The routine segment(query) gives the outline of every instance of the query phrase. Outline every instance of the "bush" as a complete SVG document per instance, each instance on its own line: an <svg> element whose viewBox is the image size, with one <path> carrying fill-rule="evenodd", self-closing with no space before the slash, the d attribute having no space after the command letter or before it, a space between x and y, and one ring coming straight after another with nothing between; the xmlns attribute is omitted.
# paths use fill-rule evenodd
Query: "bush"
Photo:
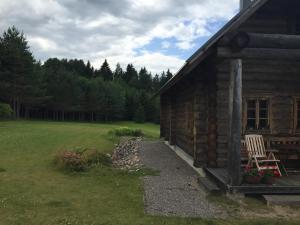
<svg viewBox="0 0 300 225"><path fill-rule="evenodd" d="M80 153L70 151L66 151L56 155L54 161L55 165L60 169L72 172L81 172L86 170L87 168L87 164L84 158Z"/></svg>
<svg viewBox="0 0 300 225"><path fill-rule="evenodd" d="M138 129L134 129L126 127L121 127L116 129L115 129L109 132L109 134L114 135L120 137L125 136L136 137L140 137L145 135L143 134L142 130Z"/></svg>
<svg viewBox="0 0 300 225"><path fill-rule="evenodd" d="M13 111L9 104L0 103L0 119L8 119L12 117Z"/></svg>
<svg viewBox="0 0 300 225"><path fill-rule="evenodd" d="M86 162L88 166L96 165L100 165L109 166L112 164L112 161L109 155L104 154L96 150L92 149L85 149L87 150L83 151L82 155Z"/></svg>
<svg viewBox="0 0 300 225"><path fill-rule="evenodd" d="M91 149L85 149L83 150L69 151L65 151L57 154L54 159L54 163L58 168L59 169L71 172L81 172L85 171L91 167L95 165L99 165L110 166L112 162L110 156L104 154L99 152L99 151Z"/></svg>

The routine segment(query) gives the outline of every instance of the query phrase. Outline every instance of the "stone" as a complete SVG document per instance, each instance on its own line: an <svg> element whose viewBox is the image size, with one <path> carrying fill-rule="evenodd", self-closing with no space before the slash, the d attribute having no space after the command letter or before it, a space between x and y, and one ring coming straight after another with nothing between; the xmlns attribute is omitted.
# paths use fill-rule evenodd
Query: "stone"
<svg viewBox="0 0 300 225"><path fill-rule="evenodd" d="M139 150L142 140L142 138L131 138L129 139L122 139L118 145L116 146L114 151L111 157L112 159L113 165L118 168L126 170L135 170L144 166L140 163Z"/></svg>

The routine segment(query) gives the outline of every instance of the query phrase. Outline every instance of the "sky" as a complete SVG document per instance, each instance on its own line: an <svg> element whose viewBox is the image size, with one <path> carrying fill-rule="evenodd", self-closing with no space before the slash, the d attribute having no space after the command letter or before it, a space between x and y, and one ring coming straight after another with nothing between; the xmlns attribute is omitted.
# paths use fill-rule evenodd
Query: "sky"
<svg viewBox="0 0 300 225"><path fill-rule="evenodd" d="M1 34L9 27L14 25L25 34L35 58L43 62L49 58L54 57L70 59L74 58L83 59L87 63L88 59L95 68L99 68L106 58L113 70L118 61L124 69L128 63L132 63L138 68L145 67L154 74L169 69L174 73L178 70L191 55L231 18L237 13L239 6L239 0L0 0L0 30Z"/></svg>

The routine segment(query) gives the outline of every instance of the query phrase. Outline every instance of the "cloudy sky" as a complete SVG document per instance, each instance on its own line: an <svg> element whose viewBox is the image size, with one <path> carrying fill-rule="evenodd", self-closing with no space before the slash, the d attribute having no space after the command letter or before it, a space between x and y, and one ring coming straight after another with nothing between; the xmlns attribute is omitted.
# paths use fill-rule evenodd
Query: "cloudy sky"
<svg viewBox="0 0 300 225"><path fill-rule="evenodd" d="M25 33L36 59L43 61L50 57L69 58L79 58L90 61L97 69L106 57L113 68L119 61L123 67L129 63L133 63L137 68L145 66L154 73L170 68L172 72L176 72L183 64L186 59L194 52L214 33L237 12L240 0L0 0L0 32L2 33L10 26L14 25Z"/></svg>

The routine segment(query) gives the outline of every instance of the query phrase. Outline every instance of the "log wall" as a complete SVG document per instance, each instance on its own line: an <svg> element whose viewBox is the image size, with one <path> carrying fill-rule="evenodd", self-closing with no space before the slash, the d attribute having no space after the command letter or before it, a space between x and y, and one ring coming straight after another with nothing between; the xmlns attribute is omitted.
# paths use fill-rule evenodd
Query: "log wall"
<svg viewBox="0 0 300 225"><path fill-rule="evenodd" d="M195 73L178 83L167 95L161 96L161 136L165 138L171 144L179 147L194 158L195 166L200 167L207 165L208 143L208 120L207 113L208 115L207 100L207 89L204 84L204 80L200 78L201 74ZM214 145L215 142L210 144Z"/></svg>
<svg viewBox="0 0 300 225"><path fill-rule="evenodd" d="M260 60L243 60L243 105L245 104L245 100L252 97L259 98L265 98L269 100L270 104L270 131L255 131L255 133L260 133L267 137L284 136L298 136L298 134L294 132L294 110L295 97L300 97L300 66L299 62L295 62ZM229 91L228 87L229 71L229 60L222 61L219 61L218 66L217 99L217 104L218 136L217 140L218 146L218 166L224 166L226 161L227 146L228 116L228 95ZM245 117L243 122L246 123ZM244 134L248 133L246 130Z"/></svg>
<svg viewBox="0 0 300 225"><path fill-rule="evenodd" d="M228 140L228 123L229 71L230 67L229 62L230 59L223 59L215 57L213 62L211 58L207 58L203 64L198 67L169 90L166 94L162 95L161 104L161 135L171 142L171 143L180 147L194 157L196 166L225 167L227 162ZM294 97L300 97L300 63L296 61L281 60L280 58L276 60L258 59L251 59L243 60L243 99L250 97L267 97L270 101L270 113L271 124L270 131L263 134L272 137L279 136L300 136L294 132ZM242 31L255 33L278 34L300 34L300 23L298 22L300 17L300 1L296 0L271 0L246 21L237 31Z"/></svg>

